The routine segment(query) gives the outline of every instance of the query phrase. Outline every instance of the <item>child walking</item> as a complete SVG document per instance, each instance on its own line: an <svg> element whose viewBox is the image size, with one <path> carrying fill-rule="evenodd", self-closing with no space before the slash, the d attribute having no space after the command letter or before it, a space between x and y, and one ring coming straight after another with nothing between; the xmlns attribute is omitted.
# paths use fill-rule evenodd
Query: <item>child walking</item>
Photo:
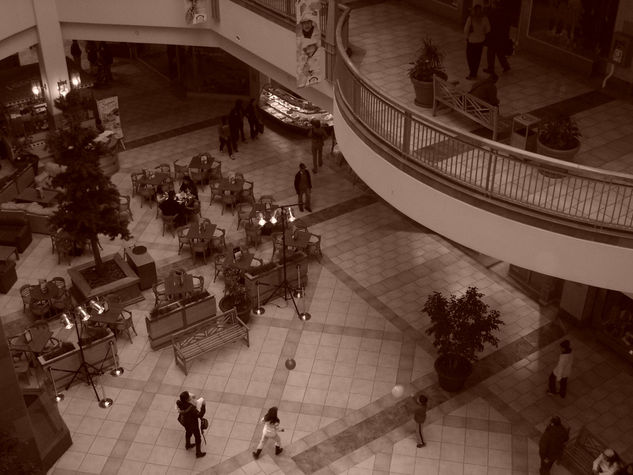
<svg viewBox="0 0 633 475"><path fill-rule="evenodd" d="M271 407L261 421L265 424L262 432L262 436L255 452L252 452L253 457L257 460L260 455L262 450L267 439L273 439L275 442L275 455L281 454L283 450L281 447L281 440L277 432L278 431L284 432L284 429L279 429L279 425L280 421L277 415L278 407Z"/></svg>

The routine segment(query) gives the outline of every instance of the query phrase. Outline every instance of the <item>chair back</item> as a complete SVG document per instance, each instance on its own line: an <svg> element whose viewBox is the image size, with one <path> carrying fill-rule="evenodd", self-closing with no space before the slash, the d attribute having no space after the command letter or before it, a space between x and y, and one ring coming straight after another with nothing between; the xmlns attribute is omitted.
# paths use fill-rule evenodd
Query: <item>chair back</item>
<svg viewBox="0 0 633 475"><path fill-rule="evenodd" d="M259 202L263 204L265 204L267 203L272 205L274 202L275 201L273 196L271 195L261 195L259 199Z"/></svg>
<svg viewBox="0 0 633 475"><path fill-rule="evenodd" d="M155 167L155 169L157 169L162 173L166 173L170 175L171 177L171 169L170 165L166 163L162 163Z"/></svg>
<svg viewBox="0 0 633 475"><path fill-rule="evenodd" d="M66 291L66 282L64 278L60 276L56 276L51 279L51 282L55 283L55 284L61 292L65 293Z"/></svg>
<svg viewBox="0 0 633 475"><path fill-rule="evenodd" d="M142 175L143 177L143 172L133 172L132 174L131 172L132 190L132 194L135 194L139 189L140 184L139 179Z"/></svg>
<svg viewBox="0 0 633 475"><path fill-rule="evenodd" d="M119 202L119 208L120 212L131 212L130 204L131 200L130 196L128 195L120 195Z"/></svg>
<svg viewBox="0 0 633 475"><path fill-rule="evenodd" d="M27 284L20 287L20 294L23 301L23 303L25 307L30 304L31 298L30 290L30 286L31 285Z"/></svg>
<svg viewBox="0 0 633 475"><path fill-rule="evenodd" d="M176 180L184 178L184 177L189 175L189 168L185 165L183 165L177 164L175 160L173 163L174 171L174 179Z"/></svg>

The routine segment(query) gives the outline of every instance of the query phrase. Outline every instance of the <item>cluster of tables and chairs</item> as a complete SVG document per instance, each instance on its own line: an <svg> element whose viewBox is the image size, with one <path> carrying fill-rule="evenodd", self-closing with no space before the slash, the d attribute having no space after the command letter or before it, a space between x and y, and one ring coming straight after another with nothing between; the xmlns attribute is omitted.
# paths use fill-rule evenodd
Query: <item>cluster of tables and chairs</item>
<svg viewBox="0 0 633 475"><path fill-rule="evenodd" d="M201 293L205 290L204 283L204 277L189 274L183 269L174 269L166 276L164 280L160 281L153 285L153 291L155 298L155 306L189 297L195 294Z"/></svg>
<svg viewBox="0 0 633 475"><path fill-rule="evenodd" d="M30 284L23 285L20 289L20 293L23 303L23 311L29 311L35 318L46 318L63 311L71 305L70 295L66 287L66 283L64 277L54 277L50 280L40 279L39 283L34 285Z"/></svg>

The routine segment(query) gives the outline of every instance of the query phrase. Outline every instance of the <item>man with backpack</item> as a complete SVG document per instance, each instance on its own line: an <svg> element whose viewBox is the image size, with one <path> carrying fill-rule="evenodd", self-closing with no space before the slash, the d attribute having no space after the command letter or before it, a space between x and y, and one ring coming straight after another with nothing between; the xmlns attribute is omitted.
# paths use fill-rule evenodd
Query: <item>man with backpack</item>
<svg viewBox="0 0 633 475"><path fill-rule="evenodd" d="M178 420L185 428L186 443L185 448L188 449L194 447L190 442L192 434L194 436L196 451L196 458L204 457L207 453L201 451L201 434L198 420L202 420L206 411L206 406L203 399L195 400L195 395L184 390L180 395L176 405L178 412Z"/></svg>

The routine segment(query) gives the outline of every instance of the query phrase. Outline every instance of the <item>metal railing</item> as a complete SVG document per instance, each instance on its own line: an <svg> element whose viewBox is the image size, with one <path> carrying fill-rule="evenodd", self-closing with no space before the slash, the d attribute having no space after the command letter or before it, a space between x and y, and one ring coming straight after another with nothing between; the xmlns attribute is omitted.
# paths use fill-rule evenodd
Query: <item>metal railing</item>
<svg viewBox="0 0 633 475"><path fill-rule="evenodd" d="M440 179L454 188L524 213L582 228L617 234L633 232L633 176L583 166L553 159L451 129L416 113L403 104L389 97L365 80L349 59L342 45L341 33L349 20L349 11L344 11L337 24L336 37L335 97L353 116L355 125L390 153L391 158L415 164L421 172Z"/></svg>

